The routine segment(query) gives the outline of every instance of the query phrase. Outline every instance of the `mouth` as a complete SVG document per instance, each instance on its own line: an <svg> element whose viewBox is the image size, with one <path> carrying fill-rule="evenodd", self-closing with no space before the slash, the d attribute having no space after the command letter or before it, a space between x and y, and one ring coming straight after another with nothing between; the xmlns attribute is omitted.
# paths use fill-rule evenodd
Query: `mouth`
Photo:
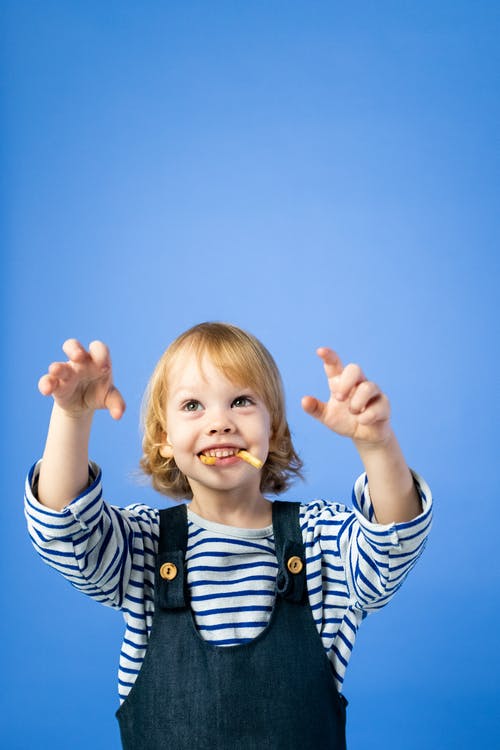
<svg viewBox="0 0 500 750"><path fill-rule="evenodd" d="M232 464L240 460L242 460L257 469L262 469L263 461L256 456L243 449L228 446L226 447L219 447L206 449L197 454L200 460L204 465L225 465Z"/></svg>
<svg viewBox="0 0 500 750"><path fill-rule="evenodd" d="M225 447L223 448L217 448L207 449L199 453L198 456L201 462L206 465L229 465L241 461L237 454L239 449L234 447Z"/></svg>
<svg viewBox="0 0 500 750"><path fill-rule="evenodd" d="M238 447L226 446L222 446L224 447L209 448L202 451L197 455L201 458L202 457L217 459L222 459L235 456L240 449Z"/></svg>

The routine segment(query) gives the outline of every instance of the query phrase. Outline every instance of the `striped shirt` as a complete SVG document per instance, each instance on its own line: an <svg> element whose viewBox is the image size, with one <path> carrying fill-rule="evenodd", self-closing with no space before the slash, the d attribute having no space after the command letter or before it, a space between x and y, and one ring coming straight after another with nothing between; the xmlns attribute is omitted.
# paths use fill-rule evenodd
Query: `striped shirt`
<svg viewBox="0 0 500 750"><path fill-rule="evenodd" d="M38 503L36 494L39 464L32 467L26 482L25 511L30 537L36 550L45 562L60 572L73 586L103 604L122 611L126 626L119 662L118 691L122 703L132 687L143 662L153 621L155 565L159 536L159 510L142 504L136 504L121 508L106 503L102 497L101 473L97 465L91 464L92 483L83 493L58 513ZM300 521L305 549L308 596L315 623L326 653L332 664L337 685L340 692L359 624L367 614L382 607L391 599L422 552L431 525L432 501L429 488L422 478L414 473L415 484L422 500L423 513L408 523L380 525L375 521L366 475L361 475L354 484L351 509L339 503L319 500L300 505ZM223 647L243 643L255 638L267 626L274 602L277 567L272 526L261 529L240 529L207 521L188 510L187 574L193 617L201 636L215 645Z"/></svg>

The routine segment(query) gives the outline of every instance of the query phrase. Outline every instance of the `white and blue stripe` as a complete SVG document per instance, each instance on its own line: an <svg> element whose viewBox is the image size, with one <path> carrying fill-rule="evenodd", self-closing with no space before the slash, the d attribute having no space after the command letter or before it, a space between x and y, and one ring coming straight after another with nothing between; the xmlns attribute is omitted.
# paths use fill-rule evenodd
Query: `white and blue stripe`
<svg viewBox="0 0 500 750"><path fill-rule="evenodd" d="M119 697L122 702L129 692L142 665L153 621L155 562L159 533L159 510L139 504L118 508L103 502L100 469L92 463L93 481L88 489L60 512L51 511L36 500L38 465L32 469L26 483L25 512L33 545L43 560L58 571L76 588L105 605L122 610L126 624L119 665ZM356 481L353 492L353 510L340 504L319 500L301 505L300 520L305 547L308 594L315 623L341 689L359 624L366 614L384 606L398 589L423 550L431 522L431 493L423 479L413 474L423 502L423 513L409 523L378 525L375 521L365 474ZM237 529L209 522L188 511L189 533L186 559L193 614L201 636L217 646L236 645L255 638L267 625L273 606L277 567L272 526L262 529Z"/></svg>

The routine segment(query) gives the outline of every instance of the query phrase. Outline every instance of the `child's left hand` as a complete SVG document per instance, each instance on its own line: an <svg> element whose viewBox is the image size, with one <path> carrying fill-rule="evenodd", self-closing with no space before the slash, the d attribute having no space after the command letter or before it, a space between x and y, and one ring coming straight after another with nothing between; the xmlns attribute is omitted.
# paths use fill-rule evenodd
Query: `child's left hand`
<svg viewBox="0 0 500 750"><path fill-rule="evenodd" d="M328 402L323 402L311 396L302 397L302 406L307 413L316 418L339 435L350 437L355 441L375 445L384 443L390 436L392 432L390 425L390 405L387 397L382 393L377 385L367 379L358 365L349 363L345 368L336 353L327 347L318 348L317 353L322 358L330 390L330 398Z"/></svg>

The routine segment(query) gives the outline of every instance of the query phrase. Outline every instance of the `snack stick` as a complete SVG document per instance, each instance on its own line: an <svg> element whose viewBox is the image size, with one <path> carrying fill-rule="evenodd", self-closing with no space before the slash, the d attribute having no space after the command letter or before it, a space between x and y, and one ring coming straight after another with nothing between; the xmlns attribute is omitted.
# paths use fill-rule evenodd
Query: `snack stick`
<svg viewBox="0 0 500 750"><path fill-rule="evenodd" d="M211 456L207 456L203 454L200 454L200 459L204 464L208 465L212 465L216 463L216 457Z"/></svg>
<svg viewBox="0 0 500 750"><path fill-rule="evenodd" d="M236 454L239 458L243 460L253 466L254 468L259 469L263 466L263 462L258 458L254 456L246 450L239 450Z"/></svg>
<svg viewBox="0 0 500 750"><path fill-rule="evenodd" d="M254 468L259 469L262 467L263 463L262 461L247 451L243 450L239 450L236 454L239 458L243 460L253 466ZM217 463L217 458L213 456L208 456L200 453L200 459L204 464L209 465L213 465Z"/></svg>

